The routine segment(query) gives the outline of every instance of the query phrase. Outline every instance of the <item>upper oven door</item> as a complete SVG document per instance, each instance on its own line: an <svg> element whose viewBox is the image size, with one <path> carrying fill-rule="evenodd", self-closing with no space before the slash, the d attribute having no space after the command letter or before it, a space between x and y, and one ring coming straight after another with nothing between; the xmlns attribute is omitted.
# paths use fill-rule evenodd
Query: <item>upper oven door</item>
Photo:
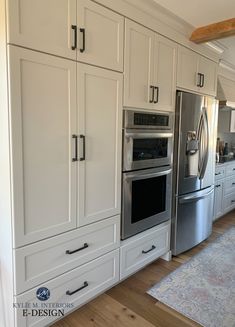
<svg viewBox="0 0 235 327"><path fill-rule="evenodd" d="M158 132L143 130L125 129L123 132L123 171L128 171L167 165L171 165L172 161L173 133L164 131Z"/></svg>

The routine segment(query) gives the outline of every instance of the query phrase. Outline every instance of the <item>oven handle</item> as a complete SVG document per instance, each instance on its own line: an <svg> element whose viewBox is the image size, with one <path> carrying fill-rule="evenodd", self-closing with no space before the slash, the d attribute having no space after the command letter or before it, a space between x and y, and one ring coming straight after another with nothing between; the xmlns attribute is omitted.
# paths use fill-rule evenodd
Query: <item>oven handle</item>
<svg viewBox="0 0 235 327"><path fill-rule="evenodd" d="M129 174L125 176L126 181L127 180L140 180L148 178L157 177L170 174L172 171L172 169L168 169L163 171L148 173L140 173L136 172L131 174L127 173Z"/></svg>
<svg viewBox="0 0 235 327"><path fill-rule="evenodd" d="M155 138L153 137L162 138L169 138L173 137L173 133L168 133L170 132L164 133L166 132L154 133L151 132L147 133L146 131L139 133L141 132L134 132L127 130L125 132L125 137L140 138Z"/></svg>

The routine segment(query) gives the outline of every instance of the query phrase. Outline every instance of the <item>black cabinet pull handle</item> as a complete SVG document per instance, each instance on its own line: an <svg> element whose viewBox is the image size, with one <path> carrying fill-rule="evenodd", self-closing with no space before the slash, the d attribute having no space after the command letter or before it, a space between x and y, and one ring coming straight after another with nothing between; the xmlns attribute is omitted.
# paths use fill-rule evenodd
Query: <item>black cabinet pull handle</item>
<svg viewBox="0 0 235 327"><path fill-rule="evenodd" d="M201 74L202 79L201 80L201 87L205 87L204 86L205 75L203 74Z"/></svg>
<svg viewBox="0 0 235 327"><path fill-rule="evenodd" d="M232 184L233 185L235 185L234 181Z"/></svg>
<svg viewBox="0 0 235 327"><path fill-rule="evenodd" d="M72 50L76 50L77 46L77 26L75 25L71 25L71 27L74 32L74 42L72 46L71 47Z"/></svg>
<svg viewBox="0 0 235 327"><path fill-rule="evenodd" d="M84 243L84 246L75 250L71 251L70 250L66 250L66 254L69 254L70 255L85 249L88 248L89 245L86 243Z"/></svg>
<svg viewBox="0 0 235 327"><path fill-rule="evenodd" d="M72 159L73 162L78 161L78 136L76 135L72 135L72 137L75 141L75 155Z"/></svg>
<svg viewBox="0 0 235 327"><path fill-rule="evenodd" d="M152 85L150 85L150 91L152 90L152 93L150 92L151 96L149 102L152 103L154 102L154 86Z"/></svg>
<svg viewBox="0 0 235 327"><path fill-rule="evenodd" d="M220 187L222 185L219 184L215 186L217 187L216 188Z"/></svg>
<svg viewBox="0 0 235 327"><path fill-rule="evenodd" d="M86 157L86 148L85 139L85 135L80 135L81 136L79 136L81 140L82 138L83 144L83 156L78 160L80 161L84 161Z"/></svg>
<svg viewBox="0 0 235 327"><path fill-rule="evenodd" d="M235 200L231 200L231 203L235 203Z"/></svg>
<svg viewBox="0 0 235 327"><path fill-rule="evenodd" d="M66 291L66 295L72 296L74 294L80 291L88 286L88 282L86 280L83 285L84 286L82 286L79 288L73 291Z"/></svg>
<svg viewBox="0 0 235 327"><path fill-rule="evenodd" d="M82 48L81 46L80 51L82 54L85 50L85 28L80 28L80 33L82 33Z"/></svg>
<svg viewBox="0 0 235 327"><path fill-rule="evenodd" d="M156 249L156 246L152 245L152 247L150 249L146 251L142 250L143 255L144 254L148 253L153 250Z"/></svg>
<svg viewBox="0 0 235 327"><path fill-rule="evenodd" d="M233 171L235 171L235 168L233 168Z"/></svg>
<svg viewBox="0 0 235 327"><path fill-rule="evenodd" d="M158 103L159 99L159 87L156 87L155 85L154 90L156 90L156 100L155 98L154 103Z"/></svg>
<svg viewBox="0 0 235 327"><path fill-rule="evenodd" d="M198 78L197 87L201 87L201 73L198 73Z"/></svg>
<svg viewBox="0 0 235 327"><path fill-rule="evenodd" d="M222 173L218 172L220 173L215 173L216 176L220 175Z"/></svg>

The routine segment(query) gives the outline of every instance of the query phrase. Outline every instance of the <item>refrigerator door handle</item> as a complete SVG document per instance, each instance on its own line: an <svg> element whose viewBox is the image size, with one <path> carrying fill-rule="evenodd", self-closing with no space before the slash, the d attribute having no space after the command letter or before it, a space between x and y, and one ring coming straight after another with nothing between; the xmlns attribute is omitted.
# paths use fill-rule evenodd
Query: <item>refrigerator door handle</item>
<svg viewBox="0 0 235 327"><path fill-rule="evenodd" d="M209 127L207 115L205 106L202 109L202 128L203 126L202 132L202 134L204 130L204 143L205 141L204 148L204 153L202 161L202 165L199 178L202 179L204 178L205 173L208 161L209 151Z"/></svg>
<svg viewBox="0 0 235 327"><path fill-rule="evenodd" d="M181 197L179 199L179 203L181 204L193 202L200 200L209 196L214 190L214 188L211 188L209 192L205 193L201 193L198 195L193 195Z"/></svg>

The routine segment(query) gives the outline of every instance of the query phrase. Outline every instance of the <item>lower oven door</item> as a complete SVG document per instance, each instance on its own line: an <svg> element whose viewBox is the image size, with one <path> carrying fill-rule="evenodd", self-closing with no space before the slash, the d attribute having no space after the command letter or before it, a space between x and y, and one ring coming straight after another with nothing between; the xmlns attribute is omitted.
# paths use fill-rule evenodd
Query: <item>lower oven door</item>
<svg viewBox="0 0 235 327"><path fill-rule="evenodd" d="M168 166L166 167L162 167L131 172L123 173L123 190L122 221L121 238L125 239L129 237L168 220L171 218L171 207L172 173L172 169Z"/></svg>

